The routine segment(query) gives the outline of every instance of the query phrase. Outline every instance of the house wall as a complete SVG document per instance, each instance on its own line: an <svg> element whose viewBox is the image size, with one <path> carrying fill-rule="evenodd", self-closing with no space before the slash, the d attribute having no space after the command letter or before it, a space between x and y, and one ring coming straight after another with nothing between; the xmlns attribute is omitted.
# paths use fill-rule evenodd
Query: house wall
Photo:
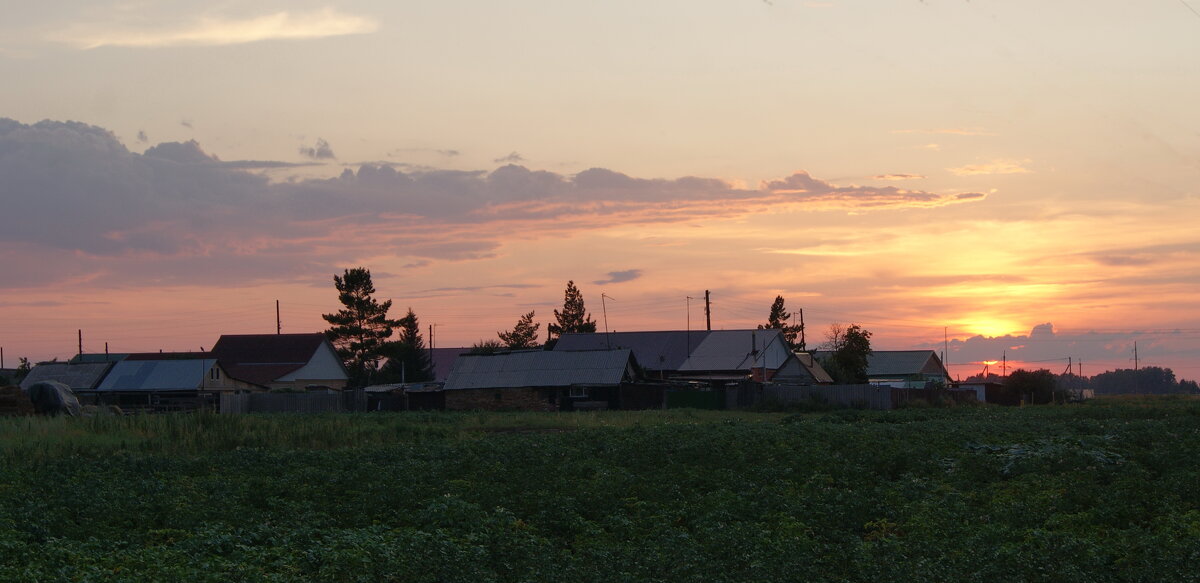
<svg viewBox="0 0 1200 583"><path fill-rule="evenodd" d="M202 390L209 391L227 392L246 391L260 391L264 389L255 385L234 379L227 374L218 364L214 364L205 375L200 386ZM217 378L213 379L213 370L217 371Z"/></svg>
<svg viewBox="0 0 1200 583"><path fill-rule="evenodd" d="M503 388L501 389L462 389L445 391L445 409L450 410L490 410L558 411L557 404L551 401L551 396L556 393L556 389L514 388Z"/></svg>

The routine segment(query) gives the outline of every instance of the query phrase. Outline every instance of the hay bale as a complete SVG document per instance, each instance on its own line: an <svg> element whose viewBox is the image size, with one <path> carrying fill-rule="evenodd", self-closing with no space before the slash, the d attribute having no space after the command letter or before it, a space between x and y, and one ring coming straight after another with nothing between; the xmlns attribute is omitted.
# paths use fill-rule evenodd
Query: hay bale
<svg viewBox="0 0 1200 583"><path fill-rule="evenodd" d="M19 386L10 385L11 386L0 387L0 415L33 415L35 412L34 406L29 396L22 391Z"/></svg>

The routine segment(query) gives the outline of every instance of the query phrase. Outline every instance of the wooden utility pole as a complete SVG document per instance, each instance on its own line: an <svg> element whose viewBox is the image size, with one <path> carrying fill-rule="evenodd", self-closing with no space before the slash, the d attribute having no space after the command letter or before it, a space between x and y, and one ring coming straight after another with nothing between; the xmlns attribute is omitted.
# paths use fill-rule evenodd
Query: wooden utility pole
<svg viewBox="0 0 1200 583"><path fill-rule="evenodd" d="M799 310L800 328L799 326L800 339L799 346L800 352L807 352L806 347L805 325L804 320L804 312L802 307Z"/></svg>
<svg viewBox="0 0 1200 583"><path fill-rule="evenodd" d="M705 294L705 305L706 327L707 330L711 331L711 306L710 291L706 289Z"/></svg>
<svg viewBox="0 0 1200 583"><path fill-rule="evenodd" d="M76 332L78 332L78 354L82 356L83 352L82 339L82 330L80 329Z"/></svg>
<svg viewBox="0 0 1200 583"><path fill-rule="evenodd" d="M280 305L280 301L277 299L275 303L276 305L277 334L277 335L281 334L281 328Z"/></svg>

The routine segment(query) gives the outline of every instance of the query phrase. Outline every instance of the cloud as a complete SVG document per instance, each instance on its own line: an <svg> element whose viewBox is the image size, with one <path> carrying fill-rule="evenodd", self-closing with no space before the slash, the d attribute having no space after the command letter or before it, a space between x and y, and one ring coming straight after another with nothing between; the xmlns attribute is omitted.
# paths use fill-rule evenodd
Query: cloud
<svg viewBox="0 0 1200 583"><path fill-rule="evenodd" d="M892 130L891 133L898 134L916 134L939 135L981 136L993 136L997 135L996 133L982 128L944 128L940 129L924 129L926 130L910 129Z"/></svg>
<svg viewBox="0 0 1200 583"><path fill-rule="evenodd" d="M628 270L609 272L607 279L599 280L592 282L597 285L601 285L628 282L640 278L642 275L642 270L638 269L632 269Z"/></svg>
<svg viewBox="0 0 1200 583"><path fill-rule="evenodd" d="M180 121L180 125L189 129L193 129L193 125L191 120L187 119L184 119Z"/></svg>
<svg viewBox="0 0 1200 583"><path fill-rule="evenodd" d="M509 154L509 155L499 158L492 160L498 164L513 164L522 162L524 159L518 152L514 151Z"/></svg>
<svg viewBox="0 0 1200 583"><path fill-rule="evenodd" d="M1020 161L1008 159L997 159L987 163L970 165L954 168L947 168L948 171L958 176L984 175L1007 174L1019 174L1030 173L1031 171L1024 167L1022 163L1028 163L1029 160Z"/></svg>
<svg viewBox="0 0 1200 583"><path fill-rule="evenodd" d="M51 39L85 49L93 49L104 47L153 48L157 47L233 45L271 40L299 40L372 33L377 30L378 24L373 19L341 13L329 7L320 11L297 13L284 11L246 18L200 17L179 26L166 26L160 23L150 26L130 27L105 23L82 23L69 27Z"/></svg>
<svg viewBox="0 0 1200 583"><path fill-rule="evenodd" d="M923 175L915 174L884 174L882 175L876 175L872 177L875 179L893 181L898 181L918 179L922 179L927 178Z"/></svg>
<svg viewBox="0 0 1200 583"><path fill-rule="evenodd" d="M335 159L336 157L328 142L322 138L318 138L314 147L300 147L299 152L305 156L315 160L320 160Z"/></svg>
<svg viewBox="0 0 1200 583"><path fill-rule="evenodd" d="M772 193L788 195L789 199L804 202L825 208L840 207L849 210L861 210L877 208L918 207L935 207L960 202L984 199L986 195L982 193L965 193L943 194L914 190L901 189L894 187L868 187L860 186L838 187L826 182L815 179L805 172L798 172L787 178L763 183L762 189Z"/></svg>
<svg viewBox="0 0 1200 583"><path fill-rule="evenodd" d="M273 182L251 170L290 167L292 163L272 161L222 161L194 140L158 143L141 153L131 152L109 130L76 122L45 121L30 125L0 118L0 196L7 216L22 217L0 230L0 271L35 271L25 281L60 281L86 273L96 285L126 285L140 278L207 285L286 279L329 269L360 257L386 253L416 267L430 261L465 261L499 256L503 243L626 224L657 224L739 216L775 209L868 211L895 208L926 208L982 199L979 193L938 194L903 189L831 185L803 172L750 189L712 178L641 179L600 167L569 175L508 164L491 171L429 169L407 170L388 165L363 164L334 178ZM608 282L630 281L639 271L610 272ZM331 149L319 139L311 154Z"/></svg>

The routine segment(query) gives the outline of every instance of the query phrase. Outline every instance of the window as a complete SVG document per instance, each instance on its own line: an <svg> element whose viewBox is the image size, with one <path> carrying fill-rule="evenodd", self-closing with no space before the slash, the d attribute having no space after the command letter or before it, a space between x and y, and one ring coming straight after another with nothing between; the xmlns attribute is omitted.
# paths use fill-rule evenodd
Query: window
<svg viewBox="0 0 1200 583"><path fill-rule="evenodd" d="M210 380L220 380L220 368L213 366L209 372L209 376Z"/></svg>
<svg viewBox="0 0 1200 583"><path fill-rule="evenodd" d="M588 395L586 387L572 386L569 390L569 397L574 398L586 398Z"/></svg>

